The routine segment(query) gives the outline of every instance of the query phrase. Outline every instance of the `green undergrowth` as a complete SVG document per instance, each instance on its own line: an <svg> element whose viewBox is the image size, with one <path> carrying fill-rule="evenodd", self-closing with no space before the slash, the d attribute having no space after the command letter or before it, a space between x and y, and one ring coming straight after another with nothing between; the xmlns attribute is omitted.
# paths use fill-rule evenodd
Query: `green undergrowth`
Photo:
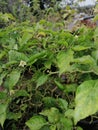
<svg viewBox="0 0 98 130"><path fill-rule="evenodd" d="M98 104L98 28L92 29L83 26L75 31L74 32L70 32L64 29L64 23L54 23L43 20L36 23L24 22L19 24L14 22L10 25L0 30L0 123L2 127L6 130L28 130L26 129L35 130L82 130L82 128L76 126L77 122L91 115L95 115L97 118Z"/></svg>

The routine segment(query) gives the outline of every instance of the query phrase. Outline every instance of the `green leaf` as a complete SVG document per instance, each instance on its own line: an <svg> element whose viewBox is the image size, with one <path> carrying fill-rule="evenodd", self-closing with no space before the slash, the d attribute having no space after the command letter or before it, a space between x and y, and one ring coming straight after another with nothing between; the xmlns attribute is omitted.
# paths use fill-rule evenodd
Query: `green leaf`
<svg viewBox="0 0 98 130"><path fill-rule="evenodd" d="M80 57L76 59L74 59L74 62L81 64L88 64L91 65L89 64L94 65L96 64L93 58L89 55L81 57Z"/></svg>
<svg viewBox="0 0 98 130"><path fill-rule="evenodd" d="M51 108L49 107L55 107L56 105L56 99L52 97L45 97L41 100L44 102L45 107Z"/></svg>
<svg viewBox="0 0 98 130"><path fill-rule="evenodd" d="M3 70L1 64L0 66L0 74ZM0 82L1 82L1 81L0 80Z"/></svg>
<svg viewBox="0 0 98 130"><path fill-rule="evenodd" d="M46 51L41 51L43 52L39 52L29 57L28 61L28 65L31 65L35 63L39 58L46 57Z"/></svg>
<svg viewBox="0 0 98 130"><path fill-rule="evenodd" d="M1 53L0 51L0 60L6 55L6 51L2 51Z"/></svg>
<svg viewBox="0 0 98 130"><path fill-rule="evenodd" d="M56 79L55 82L57 86L60 90L64 90L64 84L63 86L60 82L59 83Z"/></svg>
<svg viewBox="0 0 98 130"><path fill-rule="evenodd" d="M7 72L3 72L0 76L0 85L2 85L4 77L7 75Z"/></svg>
<svg viewBox="0 0 98 130"><path fill-rule="evenodd" d="M26 90L19 90L15 92L14 97L25 96L29 96L29 95Z"/></svg>
<svg viewBox="0 0 98 130"><path fill-rule="evenodd" d="M76 105L74 114L74 118L75 124L80 120L84 118L97 112L98 110L98 80L88 80L90 81L86 81L81 84L77 89L75 100Z"/></svg>
<svg viewBox="0 0 98 130"><path fill-rule="evenodd" d="M75 92L77 87L77 84L73 83L74 84L67 84L63 87L65 87L64 92L66 93Z"/></svg>
<svg viewBox="0 0 98 130"><path fill-rule="evenodd" d="M2 91L1 93L0 91L0 100L3 99L7 99L8 98L7 95L8 97L7 93Z"/></svg>
<svg viewBox="0 0 98 130"><path fill-rule="evenodd" d="M54 107L50 108L52 109L47 109L41 112L40 114L48 117L49 122L52 123L57 123L60 119L60 114L58 109Z"/></svg>
<svg viewBox="0 0 98 130"><path fill-rule="evenodd" d="M68 106L68 103L65 99L59 98L57 99L57 103L60 109L61 108L63 111L67 110Z"/></svg>
<svg viewBox="0 0 98 130"><path fill-rule="evenodd" d="M50 128L50 130L56 130L57 126L56 128L56 125L51 125Z"/></svg>
<svg viewBox="0 0 98 130"><path fill-rule="evenodd" d="M51 52L49 52L47 51L48 58L49 59L44 62L44 66L48 69L51 69L51 66L55 60L54 54Z"/></svg>
<svg viewBox="0 0 98 130"><path fill-rule="evenodd" d="M12 14L8 13L6 13L5 12L4 17L6 17L6 19L9 18L7 19L15 20L15 19Z"/></svg>
<svg viewBox="0 0 98 130"><path fill-rule="evenodd" d="M18 121L18 119L22 117L22 113L20 112L17 113L9 112L7 114L7 119L11 120L15 119L14 120Z"/></svg>
<svg viewBox="0 0 98 130"><path fill-rule="evenodd" d="M72 48L74 51L81 51L91 48L89 47L79 45L75 46Z"/></svg>
<svg viewBox="0 0 98 130"><path fill-rule="evenodd" d="M24 32L24 33L21 40L20 45L21 46L27 43L29 39L30 40L31 39L33 35L27 32Z"/></svg>
<svg viewBox="0 0 98 130"><path fill-rule="evenodd" d="M72 130L73 124L71 120L72 119L65 118L62 114L60 120L59 124L59 128L62 130Z"/></svg>
<svg viewBox="0 0 98 130"><path fill-rule="evenodd" d="M10 50L9 53L9 61L22 61L20 60L27 61L28 59L28 57L23 53L18 52L13 50Z"/></svg>
<svg viewBox="0 0 98 130"><path fill-rule="evenodd" d="M98 26L95 30L94 35L94 43L96 48L98 49Z"/></svg>
<svg viewBox="0 0 98 130"><path fill-rule="evenodd" d="M65 72L71 71L71 68L70 64L73 60L73 51L71 50L69 50L65 52L63 51L59 52L57 56L57 64L61 75L64 71Z"/></svg>
<svg viewBox="0 0 98 130"><path fill-rule="evenodd" d="M48 77L49 76L44 74L40 76L37 80L37 88L42 85L47 81Z"/></svg>
<svg viewBox="0 0 98 130"><path fill-rule="evenodd" d="M92 57L97 61L98 61L98 50L94 50L92 53Z"/></svg>
<svg viewBox="0 0 98 130"><path fill-rule="evenodd" d="M10 90L13 89L13 88L16 84L18 81L20 77L20 74L21 72L17 70L13 70L8 76L6 80L5 81L4 86Z"/></svg>
<svg viewBox="0 0 98 130"><path fill-rule="evenodd" d="M96 65L97 66L92 66L92 72L96 74L97 76L98 74L98 66Z"/></svg>
<svg viewBox="0 0 98 130"><path fill-rule="evenodd" d="M77 127L77 130L84 130L80 127Z"/></svg>
<svg viewBox="0 0 98 130"><path fill-rule="evenodd" d="M17 61L9 61L11 62L7 62L6 64L3 64L2 68L8 68L9 67L17 64Z"/></svg>
<svg viewBox="0 0 98 130"><path fill-rule="evenodd" d="M44 126L39 130L50 130L49 125L44 125L46 126Z"/></svg>
<svg viewBox="0 0 98 130"><path fill-rule="evenodd" d="M68 46L68 43L64 40L66 39L61 39L63 40L59 39L61 40L57 41L58 44L63 45L66 47Z"/></svg>
<svg viewBox="0 0 98 130"><path fill-rule="evenodd" d="M70 118L70 119L73 118L74 114L74 110L73 109L69 109L64 113L65 117Z"/></svg>
<svg viewBox="0 0 98 130"><path fill-rule="evenodd" d="M6 113L8 105L9 104L0 104L0 123L3 128L3 125L6 119Z"/></svg>
<svg viewBox="0 0 98 130"><path fill-rule="evenodd" d="M12 14L8 13L3 13L5 14L0 13L0 19L1 19L5 22L9 22L9 18L11 20L15 20L15 19Z"/></svg>
<svg viewBox="0 0 98 130"><path fill-rule="evenodd" d="M47 124L46 120L41 116L33 116L33 117L29 119L26 123L26 124L30 129L31 130L40 130L43 126Z"/></svg>

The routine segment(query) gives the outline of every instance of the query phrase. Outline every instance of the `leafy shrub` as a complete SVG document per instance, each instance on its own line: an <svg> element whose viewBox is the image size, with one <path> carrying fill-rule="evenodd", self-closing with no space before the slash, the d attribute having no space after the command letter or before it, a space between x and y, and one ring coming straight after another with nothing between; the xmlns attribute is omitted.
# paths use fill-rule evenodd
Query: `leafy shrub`
<svg viewBox="0 0 98 130"><path fill-rule="evenodd" d="M98 72L98 47L97 42L98 28L94 29L83 27L72 33L64 29L64 25L61 23L53 23L43 20L36 23L24 22L19 24L15 23L3 29L0 29L0 92L0 125L6 129L27 129L28 126L32 130L45 130L56 130L61 130L69 129L67 130L75 129L80 130L81 128L76 126L77 122L84 118L97 112L98 108L97 102L98 98L97 94L98 89L97 86L98 82L97 78Z"/></svg>

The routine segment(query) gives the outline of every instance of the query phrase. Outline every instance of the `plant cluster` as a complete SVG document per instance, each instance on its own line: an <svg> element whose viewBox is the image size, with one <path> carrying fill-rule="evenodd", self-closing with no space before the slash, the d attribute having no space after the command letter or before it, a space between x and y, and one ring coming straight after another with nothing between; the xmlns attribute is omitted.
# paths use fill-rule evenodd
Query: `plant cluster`
<svg viewBox="0 0 98 130"><path fill-rule="evenodd" d="M66 31L64 23L55 22L55 23L44 20L40 20L39 22L35 23L30 23L29 21L20 23L19 24L14 22L7 27L0 29L0 122L1 126L8 130L27 130L28 128L31 130L83 130L75 124L79 121L93 114L97 119L98 103L97 105L98 97L98 28L93 29L83 26L72 32Z"/></svg>

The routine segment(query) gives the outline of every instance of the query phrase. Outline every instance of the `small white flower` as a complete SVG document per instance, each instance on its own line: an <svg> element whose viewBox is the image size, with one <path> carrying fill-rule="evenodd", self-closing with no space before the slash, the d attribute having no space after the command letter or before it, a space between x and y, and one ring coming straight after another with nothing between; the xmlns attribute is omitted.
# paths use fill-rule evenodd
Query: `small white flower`
<svg viewBox="0 0 98 130"><path fill-rule="evenodd" d="M75 34L75 38L78 38L77 34L76 36Z"/></svg>
<svg viewBox="0 0 98 130"><path fill-rule="evenodd" d="M10 96L14 95L15 94L15 90L10 90Z"/></svg>
<svg viewBox="0 0 98 130"><path fill-rule="evenodd" d="M21 60L19 65L20 67L24 67L26 64L26 62L22 60Z"/></svg>

